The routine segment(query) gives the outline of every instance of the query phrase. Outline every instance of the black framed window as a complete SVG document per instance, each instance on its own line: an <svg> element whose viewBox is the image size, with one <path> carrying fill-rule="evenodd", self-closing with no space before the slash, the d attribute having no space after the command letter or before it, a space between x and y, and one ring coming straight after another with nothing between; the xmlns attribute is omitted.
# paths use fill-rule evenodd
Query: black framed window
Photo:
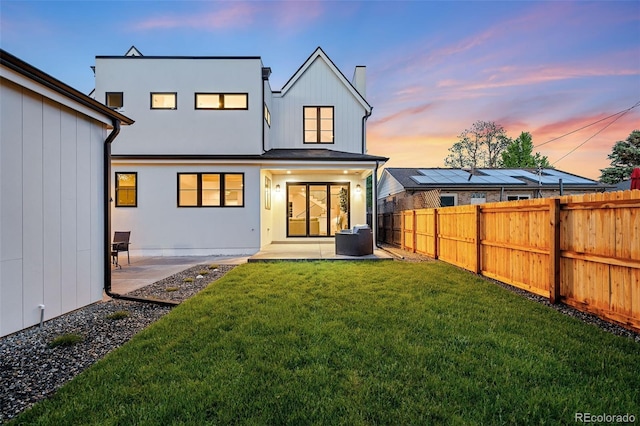
<svg viewBox="0 0 640 426"><path fill-rule="evenodd" d="M266 103L264 105L264 118L266 122L269 127L271 126L271 117L269 109Z"/></svg>
<svg viewBox="0 0 640 426"><path fill-rule="evenodd" d="M115 203L116 207L137 207L137 172L115 172Z"/></svg>
<svg viewBox="0 0 640 426"><path fill-rule="evenodd" d="M226 110L248 110L248 93L195 93L195 109Z"/></svg>
<svg viewBox="0 0 640 426"><path fill-rule="evenodd" d="M334 144L334 106L304 106L304 143L315 144Z"/></svg>
<svg viewBox="0 0 640 426"><path fill-rule="evenodd" d="M150 109L168 109L173 110L177 109L177 92L152 92L150 95Z"/></svg>
<svg viewBox="0 0 640 426"><path fill-rule="evenodd" d="M177 203L178 207L244 207L244 173L178 173L177 178Z"/></svg>
<svg viewBox="0 0 640 426"><path fill-rule="evenodd" d="M118 109L123 107L123 92L106 92L105 99L105 103L107 107L114 109Z"/></svg>

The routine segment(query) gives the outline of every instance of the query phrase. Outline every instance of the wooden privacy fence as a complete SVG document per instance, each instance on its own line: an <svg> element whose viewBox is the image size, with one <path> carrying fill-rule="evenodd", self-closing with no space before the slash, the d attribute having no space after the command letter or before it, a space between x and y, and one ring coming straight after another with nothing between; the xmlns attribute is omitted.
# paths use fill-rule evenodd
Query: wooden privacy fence
<svg viewBox="0 0 640 426"><path fill-rule="evenodd" d="M640 331L640 191L619 192L590 194L547 199L538 199L441 208L403 211L401 217L400 244L404 249L433 257L483 275L549 298L553 303L562 302Z"/></svg>

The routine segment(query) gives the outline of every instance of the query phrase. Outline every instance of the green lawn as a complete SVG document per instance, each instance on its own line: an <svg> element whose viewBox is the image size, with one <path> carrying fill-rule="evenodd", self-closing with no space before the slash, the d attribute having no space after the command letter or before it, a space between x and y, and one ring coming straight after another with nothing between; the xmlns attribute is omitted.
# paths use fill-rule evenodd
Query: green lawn
<svg viewBox="0 0 640 426"><path fill-rule="evenodd" d="M545 307L445 263L361 262L250 263L238 267L177 308L61 389L54 397L35 406L16 420L25 424L265 424L345 424L574 424L575 412L640 415L640 345L627 338L617 337Z"/></svg>

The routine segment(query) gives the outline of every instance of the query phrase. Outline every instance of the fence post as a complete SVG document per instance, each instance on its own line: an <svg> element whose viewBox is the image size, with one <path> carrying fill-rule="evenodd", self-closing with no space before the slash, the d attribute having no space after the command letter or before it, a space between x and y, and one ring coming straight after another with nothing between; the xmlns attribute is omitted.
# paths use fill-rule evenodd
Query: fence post
<svg viewBox="0 0 640 426"><path fill-rule="evenodd" d="M482 270L481 263L481 214L480 205L476 205L475 210L475 229L476 251L476 260L475 273L480 275Z"/></svg>
<svg viewBox="0 0 640 426"><path fill-rule="evenodd" d="M400 230L401 238L401 242L400 240L402 250L406 250L405 241L405 216L404 211L402 211L400 216L401 222Z"/></svg>
<svg viewBox="0 0 640 426"><path fill-rule="evenodd" d="M438 234L438 209L434 207L434 228L433 226L434 232L434 251L433 249L434 255L434 259L438 259L438 241L439 243Z"/></svg>
<svg viewBox="0 0 640 426"><path fill-rule="evenodd" d="M413 241L412 252L416 254L417 242L417 212L416 210L412 210L413 220Z"/></svg>
<svg viewBox="0 0 640 426"><path fill-rule="evenodd" d="M549 298L551 304L559 303L561 294L560 287L560 198L554 198L550 200L549 209L550 220L549 235L549 275Z"/></svg>

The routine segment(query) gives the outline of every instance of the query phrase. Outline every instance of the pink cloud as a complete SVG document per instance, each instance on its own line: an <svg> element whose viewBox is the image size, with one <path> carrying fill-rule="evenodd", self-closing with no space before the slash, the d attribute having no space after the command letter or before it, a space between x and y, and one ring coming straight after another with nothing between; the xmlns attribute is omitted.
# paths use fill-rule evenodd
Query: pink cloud
<svg viewBox="0 0 640 426"><path fill-rule="evenodd" d="M244 28L262 21L270 22L271 27L288 30L304 28L324 15L325 9L322 2L299 2L284 1L264 3L252 2L229 2L215 3L215 10L199 13L192 13L180 15L170 14L152 17L134 24L134 28L138 30L170 29L175 28L186 28L210 31L232 28Z"/></svg>
<svg viewBox="0 0 640 426"><path fill-rule="evenodd" d="M434 104L428 103L421 105L407 108L400 110L395 113L386 116L379 119L375 119L373 126L379 125L395 121L395 120L408 118L412 116L418 115L432 108Z"/></svg>
<svg viewBox="0 0 640 426"><path fill-rule="evenodd" d="M153 17L134 24L134 28L140 30L146 30L180 28L189 28L205 30L215 30L239 27L245 27L253 23L255 17L260 10L248 3L237 3L221 3L225 6L218 8L214 11L205 13L181 15L170 15Z"/></svg>

